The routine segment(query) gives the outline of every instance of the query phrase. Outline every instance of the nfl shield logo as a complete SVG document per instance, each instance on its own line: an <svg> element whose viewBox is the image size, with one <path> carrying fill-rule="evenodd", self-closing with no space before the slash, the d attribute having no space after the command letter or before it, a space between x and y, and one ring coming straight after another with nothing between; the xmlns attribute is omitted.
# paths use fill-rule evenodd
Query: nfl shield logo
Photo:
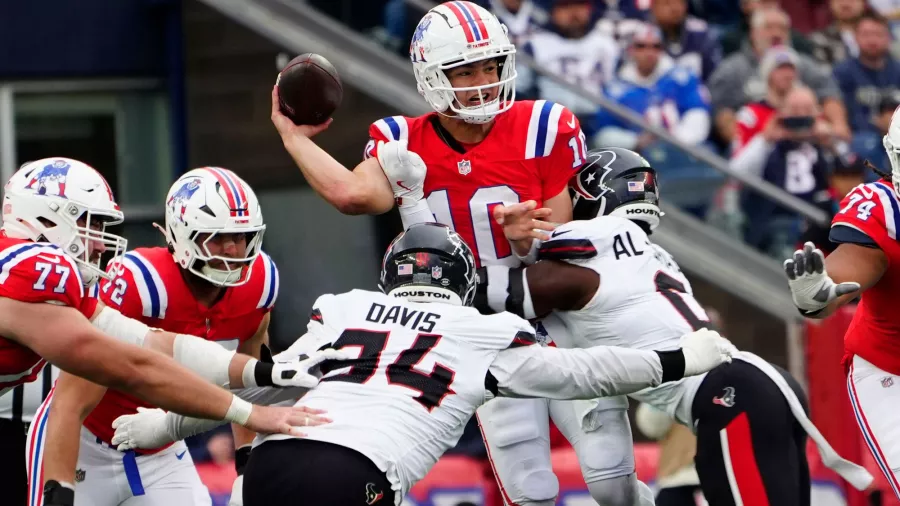
<svg viewBox="0 0 900 506"><path fill-rule="evenodd" d="M889 376L885 377L881 379L881 384L883 388L888 388L892 386L894 382L893 383L893 378Z"/></svg>
<svg viewBox="0 0 900 506"><path fill-rule="evenodd" d="M431 270L431 274L432 278L436 279L440 279L442 276L442 268L438 266L433 266Z"/></svg>
<svg viewBox="0 0 900 506"><path fill-rule="evenodd" d="M458 170L461 175L467 175L472 171L471 161L467 160L462 160L458 162Z"/></svg>
<svg viewBox="0 0 900 506"><path fill-rule="evenodd" d="M83 482L86 476L86 471L82 469L76 469L75 476L75 483L79 483Z"/></svg>

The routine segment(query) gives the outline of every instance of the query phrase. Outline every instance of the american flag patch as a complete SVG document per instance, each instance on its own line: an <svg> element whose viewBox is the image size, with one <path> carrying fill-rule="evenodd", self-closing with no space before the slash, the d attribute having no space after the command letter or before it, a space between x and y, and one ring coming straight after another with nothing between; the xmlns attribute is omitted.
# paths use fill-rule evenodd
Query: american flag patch
<svg viewBox="0 0 900 506"><path fill-rule="evenodd" d="M413 273L413 268L412 264L400 264L402 265L398 265L397 272L398 275L412 275Z"/></svg>
<svg viewBox="0 0 900 506"><path fill-rule="evenodd" d="M640 181L628 181L627 184L627 190L630 192L640 192L644 191L644 183Z"/></svg>

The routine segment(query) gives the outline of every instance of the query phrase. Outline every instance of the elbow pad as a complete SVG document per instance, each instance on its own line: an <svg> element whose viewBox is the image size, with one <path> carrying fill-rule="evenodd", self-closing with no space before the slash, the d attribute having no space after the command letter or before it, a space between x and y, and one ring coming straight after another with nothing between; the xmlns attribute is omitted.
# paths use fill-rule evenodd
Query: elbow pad
<svg viewBox="0 0 900 506"><path fill-rule="evenodd" d="M139 321L125 316L118 311L105 305L100 312L91 323L99 330L121 341L141 347L142 347L146 336L151 329L145 324Z"/></svg>

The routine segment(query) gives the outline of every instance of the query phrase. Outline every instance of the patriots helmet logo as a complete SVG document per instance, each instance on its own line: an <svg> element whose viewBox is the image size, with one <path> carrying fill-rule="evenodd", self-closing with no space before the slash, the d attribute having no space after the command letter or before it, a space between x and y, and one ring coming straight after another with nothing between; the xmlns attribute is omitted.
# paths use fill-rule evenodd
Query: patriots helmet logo
<svg viewBox="0 0 900 506"><path fill-rule="evenodd" d="M424 36L431 24L432 20L432 15L428 14L420 21L415 30L411 40L409 52L412 63L426 62L424 54L425 49L424 42Z"/></svg>
<svg viewBox="0 0 900 506"><path fill-rule="evenodd" d="M199 188L202 181L198 178L193 178L183 183L181 187L170 196L167 202L167 206L173 210L181 222L184 223L184 216L186 209L186 202L189 201Z"/></svg>
<svg viewBox="0 0 900 506"><path fill-rule="evenodd" d="M48 182L55 182L58 189L55 196L66 197L66 182L69 170L71 166L66 160L59 159L37 170L26 187L28 189L36 189L38 195L48 195Z"/></svg>

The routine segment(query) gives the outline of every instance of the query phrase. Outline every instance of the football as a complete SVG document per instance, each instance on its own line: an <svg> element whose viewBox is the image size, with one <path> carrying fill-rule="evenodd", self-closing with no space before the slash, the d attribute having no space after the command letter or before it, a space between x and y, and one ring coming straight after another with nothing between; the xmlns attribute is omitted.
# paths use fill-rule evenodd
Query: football
<svg viewBox="0 0 900 506"><path fill-rule="evenodd" d="M278 88L279 104L282 113L298 125L318 125L330 118L341 102L343 93L342 85L337 72L330 62L319 54L307 53L298 56L289 62L279 74L276 83Z"/></svg>

